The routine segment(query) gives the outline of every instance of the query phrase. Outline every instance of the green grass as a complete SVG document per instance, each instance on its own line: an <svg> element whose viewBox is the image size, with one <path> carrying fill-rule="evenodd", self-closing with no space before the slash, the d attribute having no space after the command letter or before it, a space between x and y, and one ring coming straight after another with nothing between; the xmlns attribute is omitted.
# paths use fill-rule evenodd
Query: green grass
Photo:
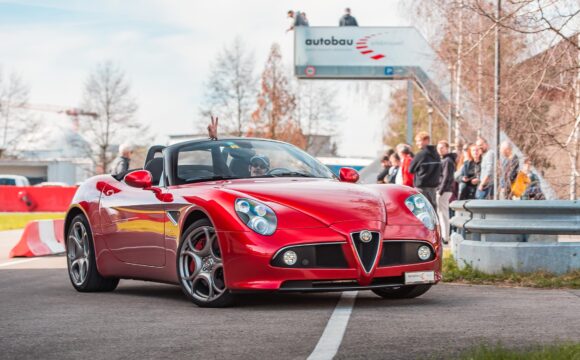
<svg viewBox="0 0 580 360"><path fill-rule="evenodd" d="M580 360L580 343L565 343L542 346L537 346L532 348L521 350L514 350L508 349L502 346L491 346L483 345L468 351L458 357L462 360L486 360L490 359L499 360Z"/></svg>
<svg viewBox="0 0 580 360"><path fill-rule="evenodd" d="M443 267L443 282L450 282L476 284L503 285L542 288L559 288L580 289L580 270L576 270L566 274L560 275L556 275L548 272L540 271L529 273L517 273L510 269L504 269L501 273L495 274L487 274L480 271L467 264L461 269L452 255L444 256Z"/></svg>

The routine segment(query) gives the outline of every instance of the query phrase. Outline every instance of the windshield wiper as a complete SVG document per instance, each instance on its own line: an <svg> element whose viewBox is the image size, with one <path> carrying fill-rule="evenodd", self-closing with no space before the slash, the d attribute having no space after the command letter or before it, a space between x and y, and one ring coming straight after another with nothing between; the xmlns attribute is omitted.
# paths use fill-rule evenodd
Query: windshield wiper
<svg viewBox="0 0 580 360"><path fill-rule="evenodd" d="M274 173L269 175L269 176L276 177L317 177L315 175L299 172L294 171L292 172L288 172Z"/></svg>
<svg viewBox="0 0 580 360"><path fill-rule="evenodd" d="M240 179L240 177L230 176L223 176L219 175L221 176L216 176L200 178L191 178L184 181L187 183L192 183L208 181L230 180L233 179Z"/></svg>

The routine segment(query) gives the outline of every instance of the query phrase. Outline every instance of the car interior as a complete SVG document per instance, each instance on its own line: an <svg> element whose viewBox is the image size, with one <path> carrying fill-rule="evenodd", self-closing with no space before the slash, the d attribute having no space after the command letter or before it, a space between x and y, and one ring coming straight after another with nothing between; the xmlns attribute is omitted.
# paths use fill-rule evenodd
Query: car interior
<svg viewBox="0 0 580 360"><path fill-rule="evenodd" d="M186 183L218 176L241 178L246 178L250 177L250 172L249 168L250 160L257 153L255 149L243 143L238 143L233 146L215 146L211 144L205 148L182 149L178 155L177 176L180 183ZM153 186L164 186L164 179L163 175L164 167L163 151L166 147L162 145L154 145L149 148L147 154L143 169L151 173ZM121 182L128 173L140 169L131 169L112 177Z"/></svg>

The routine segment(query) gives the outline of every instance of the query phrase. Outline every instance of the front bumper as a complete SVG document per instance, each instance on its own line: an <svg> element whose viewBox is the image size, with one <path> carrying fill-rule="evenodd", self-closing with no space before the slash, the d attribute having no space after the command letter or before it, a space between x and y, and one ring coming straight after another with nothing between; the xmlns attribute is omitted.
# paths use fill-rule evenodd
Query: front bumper
<svg viewBox="0 0 580 360"><path fill-rule="evenodd" d="M281 291L339 291L405 286L404 277L406 272L427 271L435 271L434 284L441 280L441 264L442 250L438 232L428 230L421 226L382 226L376 222L371 223L361 223L343 224L339 227L300 229L279 229L271 236L264 236L251 232L218 232L224 264L226 286L233 291L254 291L258 290ZM326 244L329 243L339 244L347 266L335 268L313 267L290 268L272 265L272 261L281 249L291 246L310 244ZM385 266L380 264L382 256L383 244L396 241L418 241L429 245L434 250L434 257L428 261L410 264L391 265ZM357 254L350 234L361 229L377 229L380 233L381 239L379 253L370 271L363 266Z"/></svg>

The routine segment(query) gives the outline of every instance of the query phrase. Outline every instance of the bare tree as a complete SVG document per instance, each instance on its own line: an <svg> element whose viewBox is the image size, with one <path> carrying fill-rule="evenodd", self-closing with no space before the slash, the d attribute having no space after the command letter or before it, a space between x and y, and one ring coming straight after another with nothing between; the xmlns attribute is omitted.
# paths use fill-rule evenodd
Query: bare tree
<svg viewBox="0 0 580 360"><path fill-rule="evenodd" d="M29 97L29 88L23 81L20 76L15 73L6 74L0 68L0 124L1 128L0 157L7 156L14 156L18 150L19 140L35 126L35 122L28 116L28 112L25 108Z"/></svg>
<svg viewBox="0 0 580 360"><path fill-rule="evenodd" d="M130 86L124 72L116 65L108 61L97 65L85 83L82 108L87 111L93 112L98 115L93 118L87 118L81 122L80 127L83 133L92 144L87 153L96 166L96 173L103 173L108 171L108 167L114 156L111 147L122 142L127 142L126 138L142 139L147 129L136 121L135 116L138 107L136 102L130 94Z"/></svg>
<svg viewBox="0 0 580 360"><path fill-rule="evenodd" d="M251 116L257 90L257 80L255 74L255 63L253 54L247 50L241 38L236 37L229 47L224 47L215 60L205 87L204 101L200 111L205 119L212 114L218 114L221 120L220 125L225 133L231 133L241 136L247 131L247 126Z"/></svg>
<svg viewBox="0 0 580 360"><path fill-rule="evenodd" d="M332 136L336 134L337 130L337 124L341 119L337 111L338 105L335 100L336 95L336 91L329 86L321 82L305 81L298 81L296 95L296 114L306 141L304 150L314 155L320 153L326 145L331 146L331 144L319 141L320 136Z"/></svg>
<svg viewBox="0 0 580 360"><path fill-rule="evenodd" d="M508 30L529 35L536 35L535 40L548 37L555 36L566 42L580 50L580 45L575 41L574 36L578 32L578 28L574 29L574 23L580 16L580 5L577 0L507 0L504 6L508 9L506 10L497 23L502 27ZM489 6L489 0L471 0L469 7L480 15L494 21L495 17Z"/></svg>
<svg viewBox="0 0 580 360"><path fill-rule="evenodd" d="M578 79L580 72L580 54L579 27L574 25L574 21L580 21L580 3L576 0L506 0L504 13L497 23L506 33L524 36L526 40L524 46L528 53L537 53L507 69L507 88L503 92L506 100L502 101L503 110L500 115L508 122L505 127L513 138L538 162L542 162L544 168L549 169L552 184L559 190L565 188L565 183L553 175L560 172L562 155L566 154L570 164L567 184L569 189L569 199L577 199L578 159L578 120L579 116ZM492 20L494 15L484 0L472 0L469 5L478 15ZM538 54L538 48L543 49Z"/></svg>
<svg viewBox="0 0 580 360"><path fill-rule="evenodd" d="M580 120L580 50L566 41L560 41L545 51L523 62L517 70L520 74L517 84L518 91L513 95L511 112L505 115L507 132L523 146L527 154L538 160L545 160L540 165L549 170L546 176L562 195L564 189L568 188L568 198L577 199L578 159L578 127ZM566 157L569 165L567 174L565 168Z"/></svg>
<svg viewBox="0 0 580 360"><path fill-rule="evenodd" d="M576 197L578 170L578 132L575 126L578 116L576 101L577 80L580 67L577 35L580 28L573 23L580 20L580 3L576 0L503 0L500 19L495 18L496 0L433 0L428 2L417 0L406 4L408 12L419 27L427 34L431 43L452 73L452 88L455 95L451 99L454 115L461 128L461 135L470 141L476 133L491 138L493 106L494 35L496 27L501 29L500 119L502 128L539 169L562 197Z"/></svg>

